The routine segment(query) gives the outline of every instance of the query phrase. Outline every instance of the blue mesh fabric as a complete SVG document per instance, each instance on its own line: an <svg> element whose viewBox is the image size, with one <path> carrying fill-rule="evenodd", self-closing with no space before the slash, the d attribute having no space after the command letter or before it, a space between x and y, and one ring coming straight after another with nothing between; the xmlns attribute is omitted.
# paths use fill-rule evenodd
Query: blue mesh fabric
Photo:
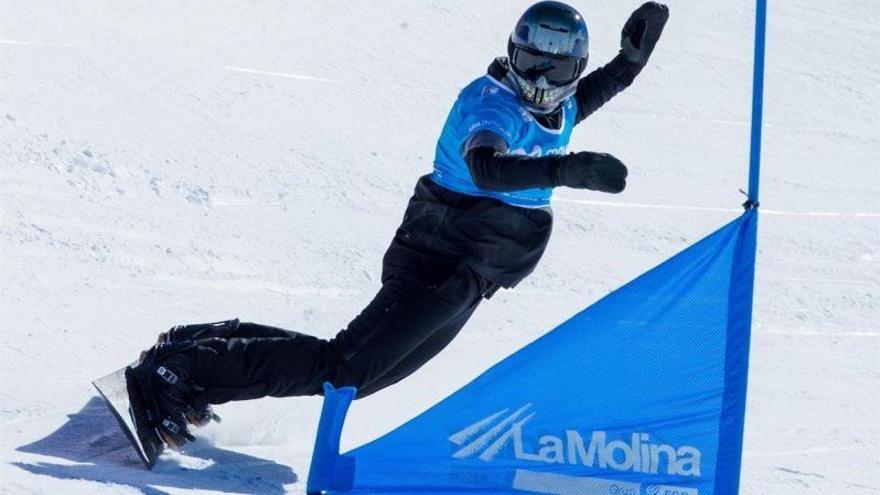
<svg viewBox="0 0 880 495"><path fill-rule="evenodd" d="M734 495L738 488L751 310L757 214L752 210L586 309L541 338L513 354L434 407L385 436L341 456L331 450L315 450L321 473L314 468L310 489L347 490L357 493L532 493L611 495ZM338 437L342 422L322 422L319 437ZM341 393L328 388L329 397Z"/></svg>

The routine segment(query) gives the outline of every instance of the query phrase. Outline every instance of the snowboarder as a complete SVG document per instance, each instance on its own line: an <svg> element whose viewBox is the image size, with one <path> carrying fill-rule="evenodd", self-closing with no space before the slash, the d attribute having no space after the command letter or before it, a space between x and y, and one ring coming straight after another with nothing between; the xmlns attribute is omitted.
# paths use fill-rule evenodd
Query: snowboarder
<svg viewBox="0 0 880 495"><path fill-rule="evenodd" d="M457 97L438 141L433 172L420 178L398 229L384 257L381 289L364 310L331 340L238 320L173 327L127 371L139 393L147 428L175 449L193 438L188 428L212 420L211 405L237 400L322 394L322 383L357 387L358 398L370 395L410 375L450 343L483 299L489 299L498 288L512 288L534 270L547 244L552 224L550 201L552 188L565 186L618 194L626 187L627 167L609 153L581 152L565 154L573 128L633 82L648 61L669 16L663 4L649 2L636 9L623 28L620 52L607 64L581 78L587 65L589 39L585 20L574 8L559 2L543 1L529 8L518 21L508 41L507 56L494 59L486 73L468 85Z"/></svg>

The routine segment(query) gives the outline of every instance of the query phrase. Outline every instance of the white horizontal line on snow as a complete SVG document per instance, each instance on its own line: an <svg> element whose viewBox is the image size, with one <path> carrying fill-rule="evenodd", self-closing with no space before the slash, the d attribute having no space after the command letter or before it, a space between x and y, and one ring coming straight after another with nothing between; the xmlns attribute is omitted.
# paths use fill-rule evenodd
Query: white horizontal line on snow
<svg viewBox="0 0 880 495"><path fill-rule="evenodd" d="M339 83L343 82L341 80L305 75L281 72L267 71L241 67L228 66L224 66L224 69L251 74L265 75L299 80L323 82Z"/></svg>
<svg viewBox="0 0 880 495"><path fill-rule="evenodd" d="M838 447L828 447L819 446L807 449L787 451L771 452L758 452L750 451L744 452L743 457L748 458L756 458L777 457L810 455L843 452L865 450L875 450L878 446L860 446Z"/></svg>
<svg viewBox="0 0 880 495"><path fill-rule="evenodd" d="M838 217L861 218L880 218L880 213L860 212L790 212L778 210L766 209L760 209L761 213L767 215L790 216L815 217Z"/></svg>
<svg viewBox="0 0 880 495"><path fill-rule="evenodd" d="M799 283L837 284L842 285L852 285L870 287L876 287L880 286L880 282L863 280L841 279L802 278L801 277L788 277L783 279L783 281Z"/></svg>
<svg viewBox="0 0 880 495"><path fill-rule="evenodd" d="M566 198L562 197L554 197L554 201L569 203L599 206L644 209L662 209L696 211L708 211L717 212L740 213L743 209L678 205L658 204L630 203L622 203L592 200ZM880 213L862 212L793 212L759 208L760 214L767 215L805 217L842 217L865 218L880 218Z"/></svg>
<svg viewBox="0 0 880 495"><path fill-rule="evenodd" d="M58 47L72 47L77 46L73 44L63 43L40 42L38 41L12 40L0 39L0 44L9 45L26 45L35 46Z"/></svg>
<svg viewBox="0 0 880 495"><path fill-rule="evenodd" d="M796 336L817 336L840 337L867 337L876 338L880 337L880 333L876 332L830 332L808 331L762 331L758 332L754 332L758 335L773 335Z"/></svg>

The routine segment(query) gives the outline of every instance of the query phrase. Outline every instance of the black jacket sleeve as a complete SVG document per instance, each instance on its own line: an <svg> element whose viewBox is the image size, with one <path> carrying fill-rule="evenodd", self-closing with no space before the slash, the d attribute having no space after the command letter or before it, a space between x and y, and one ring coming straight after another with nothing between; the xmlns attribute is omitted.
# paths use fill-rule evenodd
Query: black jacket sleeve
<svg viewBox="0 0 880 495"><path fill-rule="evenodd" d="M604 66L595 70L579 81L575 95L578 109L576 123L580 122L598 109L631 84L643 67L638 64L630 61L621 53Z"/></svg>
<svg viewBox="0 0 880 495"><path fill-rule="evenodd" d="M481 189L488 191L506 192L534 188L555 187L554 179L559 160L558 156L532 157L508 154L499 151L491 147L483 146L472 148L466 152L465 159L475 184Z"/></svg>

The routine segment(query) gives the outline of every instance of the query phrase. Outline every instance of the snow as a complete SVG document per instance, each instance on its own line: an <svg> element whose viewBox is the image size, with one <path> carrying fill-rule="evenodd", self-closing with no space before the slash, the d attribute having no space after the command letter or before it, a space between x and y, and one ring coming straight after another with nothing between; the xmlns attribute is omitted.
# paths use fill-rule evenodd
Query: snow
<svg viewBox="0 0 880 495"><path fill-rule="evenodd" d="M456 93L503 51L510 27L529 2L405 1L116 2L3 0L0 15L0 155L2 162L2 293L0 351L0 476L3 494L303 493L320 402L319 398L269 399L220 406L224 422L200 431L200 441L185 455L165 455L152 473L142 469L88 382L125 364L170 325L238 317L330 337L363 307L377 289L380 261L418 176L430 170L435 140ZM762 210L742 494L867 494L880 492L880 39L880 4L872 0L770 1ZM434 361L402 383L353 405L342 447L356 446L402 423L598 298L736 216L746 178L754 10L750 2L669 0L672 18L649 66L630 89L588 120L575 134L570 148L612 151L631 167L630 187L620 197L562 189L555 200L556 226L549 250L532 278L483 305L458 339ZM583 3L592 34L592 68L614 56L622 23L638 1Z"/></svg>

